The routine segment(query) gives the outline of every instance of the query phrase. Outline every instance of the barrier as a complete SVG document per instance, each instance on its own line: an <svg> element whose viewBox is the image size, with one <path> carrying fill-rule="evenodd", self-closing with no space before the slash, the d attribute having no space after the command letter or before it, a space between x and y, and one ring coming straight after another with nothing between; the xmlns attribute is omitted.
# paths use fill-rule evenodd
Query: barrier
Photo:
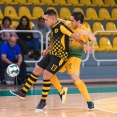
<svg viewBox="0 0 117 117"><path fill-rule="evenodd" d="M0 33L5 32L27 32L31 33L35 32L40 34L41 36L41 51L43 51L43 36L41 32L36 30L1 30ZM25 60L26 63L35 63L35 67L37 65L37 61L38 62L42 59L42 55L39 60Z"/></svg>
<svg viewBox="0 0 117 117"><path fill-rule="evenodd" d="M110 62L111 61L112 62L117 61L117 59L107 59L109 60L105 59L97 59L95 56L95 50L92 54L94 60L97 61L98 65L99 66L100 66L100 62ZM99 30L99 31L94 32L94 35L96 35L96 33L103 32L108 32L106 33L110 32L108 33L113 32L117 32L117 31L113 30L109 30L103 31ZM94 46L94 41L93 43L93 48Z"/></svg>
<svg viewBox="0 0 117 117"><path fill-rule="evenodd" d="M41 32L36 30L1 30L0 33L5 32L30 32L28 33L32 32L31 33L35 32L40 34L41 38L41 51L43 51L43 36ZM92 54L93 58L98 64L98 66L100 66L100 62L104 62L117 61L117 59L107 59L109 60L105 59L97 59L95 56L95 50ZM35 63L35 67L37 65L37 61L38 62L44 57L41 56L39 60L25 60L26 63ZM93 33L95 35L100 32L108 32L106 33L111 32L117 32L115 30L111 30L107 31L109 30L103 31L100 30ZM84 66L84 62L86 62L89 58L89 54L88 52L86 58L82 60L82 66ZM46 49L48 46L48 38L49 40L48 36L50 32L50 30L46 35ZM92 46L94 47L94 41ZM89 41L87 43L89 46Z"/></svg>

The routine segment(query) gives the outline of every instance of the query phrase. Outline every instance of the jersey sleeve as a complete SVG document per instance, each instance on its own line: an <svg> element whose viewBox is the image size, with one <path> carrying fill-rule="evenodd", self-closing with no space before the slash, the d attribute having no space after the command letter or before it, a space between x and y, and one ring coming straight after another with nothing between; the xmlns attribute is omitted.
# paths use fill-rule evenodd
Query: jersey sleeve
<svg viewBox="0 0 117 117"><path fill-rule="evenodd" d="M64 34L68 35L70 37L73 32L68 28L63 26L62 24L60 27L60 31Z"/></svg>
<svg viewBox="0 0 117 117"><path fill-rule="evenodd" d="M69 27L71 27L71 21L65 21L65 25Z"/></svg>
<svg viewBox="0 0 117 117"><path fill-rule="evenodd" d="M79 36L82 40L85 44L86 43L88 39L88 36L86 34L82 34L84 35ZM84 29L84 31L86 31L91 34L92 34L91 30L88 28Z"/></svg>

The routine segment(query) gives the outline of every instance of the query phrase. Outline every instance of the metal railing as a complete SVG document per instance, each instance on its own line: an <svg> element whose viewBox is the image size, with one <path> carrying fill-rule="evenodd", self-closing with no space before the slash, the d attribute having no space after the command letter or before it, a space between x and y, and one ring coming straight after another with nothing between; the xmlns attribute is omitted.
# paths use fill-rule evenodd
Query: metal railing
<svg viewBox="0 0 117 117"><path fill-rule="evenodd" d="M1 30L0 33L5 32L23 32L21 33L26 32L31 33L35 32L40 34L41 38L41 51L43 51L43 36L41 32L36 30ZM38 62L44 57L41 56L39 60L25 60L26 63L35 63L35 67L37 65L37 61Z"/></svg>
<svg viewBox="0 0 117 117"><path fill-rule="evenodd" d="M40 34L41 38L41 51L43 51L43 36L41 32L36 30L1 30L0 33L5 32L27 32L31 33L35 32ZM112 62L117 61L117 59L107 59L109 60L105 59L97 59L95 56L95 50L92 54L93 58L98 64L98 66L100 66L100 62L107 62L114 61ZM25 60L26 63L35 63L36 66L38 61L39 62L43 57L41 56L39 60ZM117 31L113 30L106 31L108 30L105 31L102 31L100 30L93 33L95 35L98 33L103 32L101 33L105 32L103 33L117 32ZM86 62L89 58L90 54L88 53L87 52L86 58L82 60L82 66L84 66L84 62ZM48 34L49 36L50 30L46 35L46 49L48 46L48 38L49 40ZM92 46L94 47L94 41ZM87 43L89 46L89 41Z"/></svg>
<svg viewBox="0 0 117 117"><path fill-rule="evenodd" d="M100 62L111 62L109 61L113 62L117 61L117 59L107 59L109 60L105 59L97 59L95 56L95 50L92 54L93 58L98 64L98 66L100 66ZM116 30L110 30L102 31L100 30L93 33L95 36L96 34L101 32L101 33L105 32L104 33L117 32ZM94 41L92 46L94 47Z"/></svg>

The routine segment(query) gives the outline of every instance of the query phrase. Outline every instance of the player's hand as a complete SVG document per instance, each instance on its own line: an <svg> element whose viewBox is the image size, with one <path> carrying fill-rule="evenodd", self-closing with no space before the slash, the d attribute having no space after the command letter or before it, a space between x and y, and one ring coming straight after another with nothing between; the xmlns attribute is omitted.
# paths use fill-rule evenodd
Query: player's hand
<svg viewBox="0 0 117 117"><path fill-rule="evenodd" d="M84 44L83 46L85 54L87 52L89 52L90 54L93 53L94 50L93 47L87 46L89 45Z"/></svg>
<svg viewBox="0 0 117 117"><path fill-rule="evenodd" d="M45 56L47 54L46 51L47 50L43 50L41 53L42 56Z"/></svg>

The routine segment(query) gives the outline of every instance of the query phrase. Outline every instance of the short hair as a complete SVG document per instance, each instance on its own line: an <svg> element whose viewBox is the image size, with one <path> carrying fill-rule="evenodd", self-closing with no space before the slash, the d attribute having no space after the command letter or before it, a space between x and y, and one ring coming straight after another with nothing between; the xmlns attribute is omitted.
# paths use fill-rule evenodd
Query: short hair
<svg viewBox="0 0 117 117"><path fill-rule="evenodd" d="M5 16L2 21L2 25L4 25L5 20L9 20L10 24L10 26L12 22L10 17L9 16Z"/></svg>
<svg viewBox="0 0 117 117"><path fill-rule="evenodd" d="M45 20L41 15L38 19L38 21L42 20L46 21Z"/></svg>
<svg viewBox="0 0 117 117"><path fill-rule="evenodd" d="M84 21L84 15L82 13L77 11L78 12L73 12L72 15L77 22L79 19L82 24Z"/></svg>
<svg viewBox="0 0 117 117"><path fill-rule="evenodd" d="M45 15L51 15L49 16L55 15L56 17L56 13L53 9L49 9L45 11L44 14Z"/></svg>

